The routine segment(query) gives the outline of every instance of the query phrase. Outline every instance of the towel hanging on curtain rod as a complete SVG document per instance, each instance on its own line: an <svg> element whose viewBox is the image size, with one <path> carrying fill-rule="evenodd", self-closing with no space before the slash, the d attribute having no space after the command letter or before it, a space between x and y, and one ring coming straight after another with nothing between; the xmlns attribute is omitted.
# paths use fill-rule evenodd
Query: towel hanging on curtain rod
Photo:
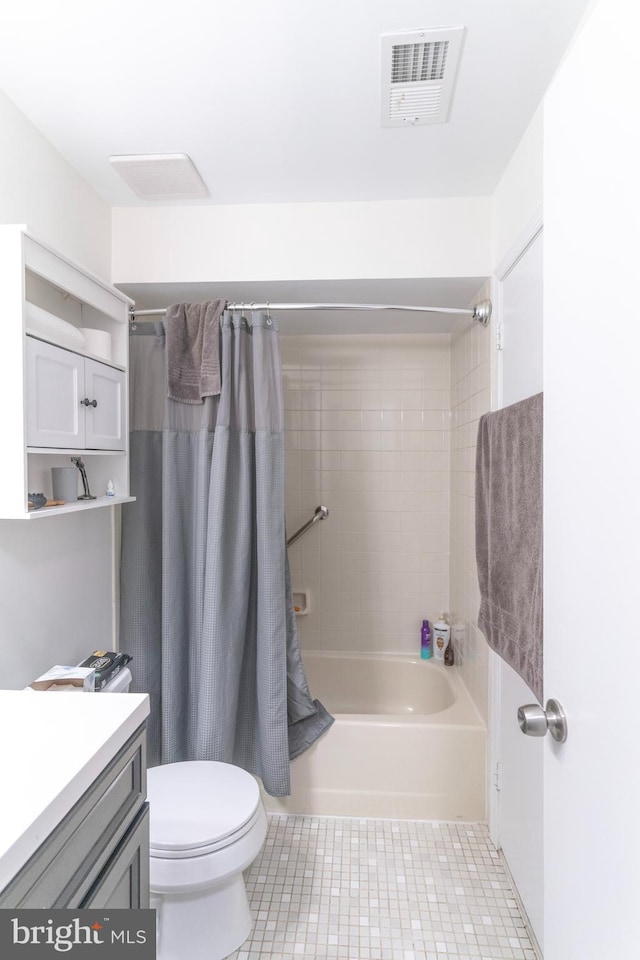
<svg viewBox="0 0 640 960"><path fill-rule="evenodd" d="M332 310L377 311L392 310L456 315L468 315L483 326L487 326L491 318L492 304L490 300L482 300L471 309L400 305L340 303L262 303L228 302L227 309L233 311L251 311L264 310L268 311L305 310ZM167 312L164 308L152 309L130 310L130 319L137 321L146 317L150 318L162 316Z"/></svg>

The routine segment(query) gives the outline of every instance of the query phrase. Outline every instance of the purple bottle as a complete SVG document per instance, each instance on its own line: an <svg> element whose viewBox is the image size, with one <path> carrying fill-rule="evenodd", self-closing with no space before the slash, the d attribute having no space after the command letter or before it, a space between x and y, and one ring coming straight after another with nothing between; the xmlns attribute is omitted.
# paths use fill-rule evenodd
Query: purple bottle
<svg viewBox="0 0 640 960"><path fill-rule="evenodd" d="M431 636L431 630L429 621L425 619L422 623L421 632L421 658L428 659L432 657Z"/></svg>

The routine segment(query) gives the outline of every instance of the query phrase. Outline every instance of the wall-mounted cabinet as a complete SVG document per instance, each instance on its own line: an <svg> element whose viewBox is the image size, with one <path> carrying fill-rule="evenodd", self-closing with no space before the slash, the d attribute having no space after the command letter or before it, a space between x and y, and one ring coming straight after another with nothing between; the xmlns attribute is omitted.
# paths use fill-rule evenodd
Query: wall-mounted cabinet
<svg viewBox="0 0 640 960"><path fill-rule="evenodd" d="M28 336L26 343L27 369L27 447L95 450L124 450L126 446L124 395L126 374L121 370L43 341Z"/></svg>
<svg viewBox="0 0 640 960"><path fill-rule="evenodd" d="M4 466L0 474L0 518L11 519L31 518L112 505L130 500L128 458L128 312L131 302L125 295L33 238L20 226L0 226L0 286L3 296L3 375L0 379L0 428L3 436ZM90 487L97 500L69 502L63 506L28 509L28 493L43 493L49 499L52 495L51 467L69 465L71 456L82 456ZM105 496L108 480L114 481L116 498ZM106 348L109 355L96 353Z"/></svg>

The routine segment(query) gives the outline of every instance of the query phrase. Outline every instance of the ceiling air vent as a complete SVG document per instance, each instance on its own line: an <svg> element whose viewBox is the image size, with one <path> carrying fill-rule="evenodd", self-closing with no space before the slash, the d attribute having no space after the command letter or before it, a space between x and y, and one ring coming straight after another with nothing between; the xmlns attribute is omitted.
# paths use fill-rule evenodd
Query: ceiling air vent
<svg viewBox="0 0 640 960"><path fill-rule="evenodd" d="M403 126L442 122L447 120L452 97L464 31L463 26L382 35L382 126Z"/></svg>
<svg viewBox="0 0 640 960"><path fill-rule="evenodd" d="M159 201L194 199L208 196L208 191L193 163L186 154L156 154L152 155L122 155L109 157L109 161L114 169L131 189L142 199L153 201Z"/></svg>

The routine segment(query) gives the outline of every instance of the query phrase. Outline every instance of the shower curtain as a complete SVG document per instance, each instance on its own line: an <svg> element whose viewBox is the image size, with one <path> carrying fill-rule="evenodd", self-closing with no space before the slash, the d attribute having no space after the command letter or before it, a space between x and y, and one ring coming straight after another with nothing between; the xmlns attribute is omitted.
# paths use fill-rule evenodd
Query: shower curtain
<svg viewBox="0 0 640 960"><path fill-rule="evenodd" d="M310 696L300 656L286 552L282 383L276 322L259 312L252 321L225 312L220 322L221 393L196 405L168 399L164 325L140 324L131 339L131 488L137 502L123 507L121 581L121 649L133 655L134 689L151 694L151 713L148 736L150 764L188 760L218 760L232 762L259 776L270 794L283 797L290 792L289 761L307 749L333 722L323 707Z"/></svg>

